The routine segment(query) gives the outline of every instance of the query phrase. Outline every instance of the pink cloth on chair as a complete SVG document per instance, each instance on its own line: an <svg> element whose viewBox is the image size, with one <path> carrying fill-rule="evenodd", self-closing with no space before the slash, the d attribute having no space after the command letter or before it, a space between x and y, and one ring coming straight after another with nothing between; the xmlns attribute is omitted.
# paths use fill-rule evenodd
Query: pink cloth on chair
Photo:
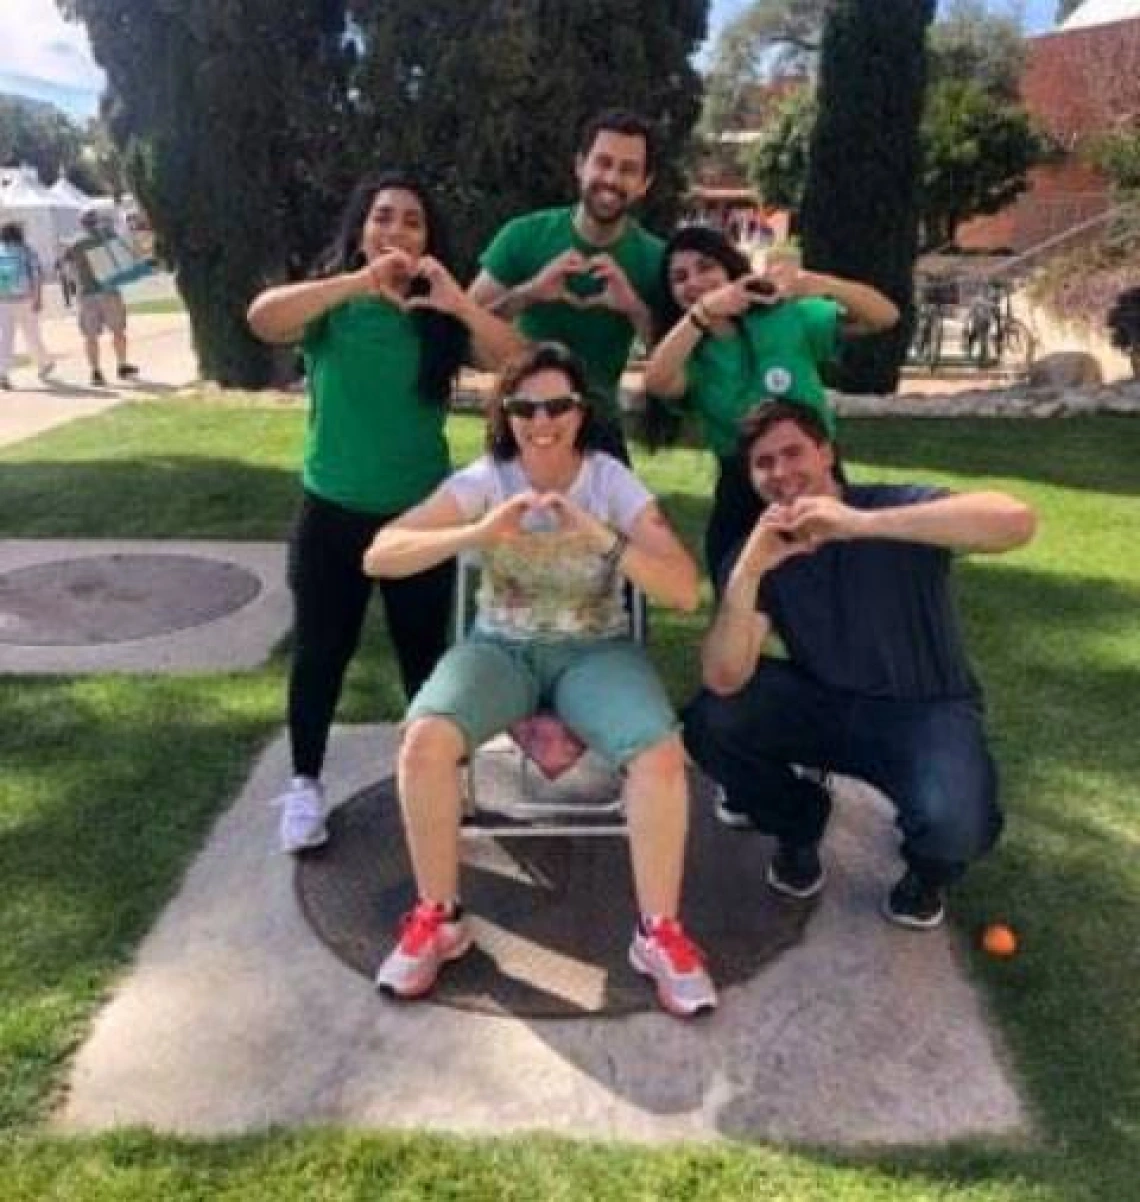
<svg viewBox="0 0 1140 1202"><path fill-rule="evenodd" d="M586 750L586 745L554 714L537 714L511 725L509 732L512 738L522 751L539 769L547 780L554 781L577 763Z"/></svg>

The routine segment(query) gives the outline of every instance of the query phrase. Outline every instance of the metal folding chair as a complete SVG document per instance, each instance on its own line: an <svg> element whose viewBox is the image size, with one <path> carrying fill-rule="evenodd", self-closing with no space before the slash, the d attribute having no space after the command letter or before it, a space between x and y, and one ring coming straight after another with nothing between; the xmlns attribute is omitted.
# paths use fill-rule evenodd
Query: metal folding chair
<svg viewBox="0 0 1140 1202"><path fill-rule="evenodd" d="M465 770L462 836L476 838L587 836L627 835L623 797L624 776L593 755L551 711L541 711L533 719L524 720L472 752ZM455 637L458 642L467 636L473 618L480 563L477 553L465 553L459 557L455 614ZM636 588L629 608L631 636L639 643L645 642L644 597Z"/></svg>

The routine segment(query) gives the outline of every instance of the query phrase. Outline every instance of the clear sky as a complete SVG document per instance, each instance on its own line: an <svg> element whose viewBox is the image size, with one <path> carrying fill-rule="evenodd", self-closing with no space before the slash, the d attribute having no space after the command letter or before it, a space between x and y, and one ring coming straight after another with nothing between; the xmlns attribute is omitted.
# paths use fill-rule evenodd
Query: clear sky
<svg viewBox="0 0 1140 1202"><path fill-rule="evenodd" d="M75 117L84 118L94 114L103 81L102 73L91 59L89 46L83 28L65 23L60 16L53 0L0 0L0 91L31 96L56 103ZM1027 32L1040 32L1051 27L1057 0L1022 0ZM749 0L712 0L710 26L712 35L728 20L746 6Z"/></svg>

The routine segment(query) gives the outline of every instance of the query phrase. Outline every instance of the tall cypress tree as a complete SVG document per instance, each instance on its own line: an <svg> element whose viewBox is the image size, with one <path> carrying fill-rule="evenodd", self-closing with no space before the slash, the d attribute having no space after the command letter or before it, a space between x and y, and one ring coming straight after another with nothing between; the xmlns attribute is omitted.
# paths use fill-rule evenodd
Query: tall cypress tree
<svg viewBox="0 0 1140 1202"><path fill-rule="evenodd" d="M329 205L341 201L344 183L338 174L344 136L346 47L344 0L297 0L284 15L278 0L171 0L143 5L134 0L59 0L64 11L85 21L96 58L109 75L105 113L117 142L125 148L131 181L154 224L161 251L170 262L187 305L202 375L226 384L254 387L267 383L273 374L274 354L251 336L243 317L250 298L266 281L282 277L316 251L317 239L325 237Z"/></svg>
<svg viewBox="0 0 1140 1202"><path fill-rule="evenodd" d="M897 303L907 317L892 333L853 341L845 348L837 382L842 389L855 392L892 392L897 384L912 321L913 269L917 253L921 156L919 138L926 78L926 32L934 16L935 0L834 0L825 24L819 78L819 116L812 136L809 171L802 214L804 262L810 267L872 283Z"/></svg>

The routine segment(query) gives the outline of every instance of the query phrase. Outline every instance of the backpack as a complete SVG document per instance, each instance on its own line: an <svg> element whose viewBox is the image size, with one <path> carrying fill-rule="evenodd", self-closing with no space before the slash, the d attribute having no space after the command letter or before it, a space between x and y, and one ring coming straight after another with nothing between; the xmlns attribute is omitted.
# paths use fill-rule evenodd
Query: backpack
<svg viewBox="0 0 1140 1202"><path fill-rule="evenodd" d="M0 242L0 301L26 299L32 294L32 272L30 258L27 249L21 246Z"/></svg>

